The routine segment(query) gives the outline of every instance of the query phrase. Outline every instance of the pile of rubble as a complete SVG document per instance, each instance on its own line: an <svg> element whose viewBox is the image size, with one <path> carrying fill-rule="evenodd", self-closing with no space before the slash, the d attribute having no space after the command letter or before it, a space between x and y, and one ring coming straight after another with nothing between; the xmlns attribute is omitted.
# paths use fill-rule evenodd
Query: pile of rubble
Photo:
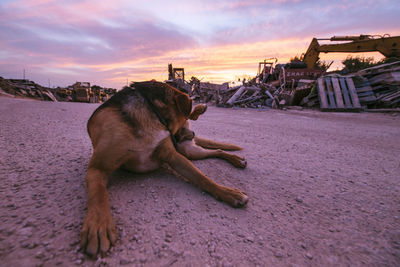
<svg viewBox="0 0 400 267"><path fill-rule="evenodd" d="M263 68L259 68L259 73L256 78L249 81L243 81L241 86L229 87L227 82L221 85L200 82L192 84L192 89L190 93L193 99L202 102L209 102L214 103L220 107L231 107L236 106L246 108L267 108L265 107L279 108L291 105L299 105L303 97L309 95L318 75L322 74L322 70L314 70L306 69L303 65L295 63L283 64L278 64L273 69L272 65L266 65L264 61L259 64L264 64Z"/></svg>
<svg viewBox="0 0 400 267"><path fill-rule="evenodd" d="M24 97L47 101L77 102L98 103L107 101L111 96L115 94L117 90L112 88L105 88L95 85L91 86L89 82L77 82L72 85L67 87L47 88L35 83L35 82L25 79L5 79L0 76L0 95L11 97Z"/></svg>
<svg viewBox="0 0 400 267"><path fill-rule="evenodd" d="M325 73L321 70L306 69L303 65L295 63L273 66L265 66L254 79L244 83L240 86L229 87L228 82L221 85L198 82L192 83L190 94L195 101L214 104L220 107L231 107L235 106L247 108L280 108L292 106L300 106L334 111L386 108L395 108L400 107L400 61L391 63L380 65L343 76L336 73Z"/></svg>
<svg viewBox="0 0 400 267"><path fill-rule="evenodd" d="M400 108L400 61L384 64L369 68L347 75L342 75L335 73L326 73L318 69L310 69L302 62L293 62L286 64L276 64L265 60L259 63L258 75L252 80L244 81L238 86L232 86L228 83L220 84L214 84L207 82L202 82L193 76L189 82L184 80L184 68L172 68L172 64L169 65L169 78L166 82L189 94L196 101L204 103L214 104L219 107L266 108L281 108L297 106L316 108L326 111L356 111L366 109ZM104 102L115 93L115 89L103 88L96 86L91 87L89 83L77 83L67 88L60 88L52 89L43 87L31 81L23 79L4 79L0 77L0 95L28 97L48 101L76 101L92 103Z"/></svg>
<svg viewBox="0 0 400 267"><path fill-rule="evenodd" d="M32 81L25 79L5 79L0 76L0 95L13 96L13 97L17 96L24 97L47 101L57 101L57 100L49 88L43 87L37 84Z"/></svg>

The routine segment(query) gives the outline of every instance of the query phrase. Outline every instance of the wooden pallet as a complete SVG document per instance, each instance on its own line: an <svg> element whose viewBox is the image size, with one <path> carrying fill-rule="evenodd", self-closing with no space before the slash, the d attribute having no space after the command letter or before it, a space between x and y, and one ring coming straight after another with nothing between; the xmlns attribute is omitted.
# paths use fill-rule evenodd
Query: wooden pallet
<svg viewBox="0 0 400 267"><path fill-rule="evenodd" d="M318 78L318 88L320 104L321 111L357 111L361 110L360 102L352 79L348 77L332 77L327 76Z"/></svg>

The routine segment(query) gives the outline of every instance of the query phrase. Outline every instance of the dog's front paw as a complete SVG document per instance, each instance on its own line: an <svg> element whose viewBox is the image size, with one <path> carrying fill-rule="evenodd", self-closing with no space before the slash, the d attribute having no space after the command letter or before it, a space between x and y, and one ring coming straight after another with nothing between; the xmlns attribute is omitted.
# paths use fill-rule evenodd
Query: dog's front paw
<svg viewBox="0 0 400 267"><path fill-rule="evenodd" d="M232 165L238 168L245 168L247 165L247 160L244 158L237 155L232 155L232 158L228 161L230 161Z"/></svg>
<svg viewBox="0 0 400 267"><path fill-rule="evenodd" d="M97 211L88 212L84 221L83 226L81 232L81 239L80 243L82 250L93 257L96 257L97 253L100 251L103 256L115 242L117 238L116 230L110 211Z"/></svg>
<svg viewBox="0 0 400 267"><path fill-rule="evenodd" d="M222 187L222 189L220 193L217 197L223 201L227 203L233 207L241 207L245 206L248 202L249 201L249 197L243 192L237 189L228 187Z"/></svg>
<svg viewBox="0 0 400 267"><path fill-rule="evenodd" d="M207 105L205 104L200 104L196 105L191 113L190 112L189 119L192 120L197 120L201 114L202 115L207 109Z"/></svg>
<svg viewBox="0 0 400 267"><path fill-rule="evenodd" d="M198 115L205 113L207 109L208 106L205 104L199 104L197 106L196 104L195 110L200 114Z"/></svg>

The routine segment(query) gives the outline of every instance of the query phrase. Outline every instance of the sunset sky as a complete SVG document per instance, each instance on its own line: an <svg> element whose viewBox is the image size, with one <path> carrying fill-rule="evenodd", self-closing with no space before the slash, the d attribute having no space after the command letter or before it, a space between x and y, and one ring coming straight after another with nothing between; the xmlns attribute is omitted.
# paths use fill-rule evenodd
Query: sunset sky
<svg viewBox="0 0 400 267"><path fill-rule="evenodd" d="M167 65L172 62L174 67L185 67L187 80L193 75L205 81L221 83L243 77L256 75L258 62L266 58L277 57L280 63L285 63L292 57L304 53L313 37L331 37L335 35L385 34L400 35L400 2L396 0L351 0L327 1L275 0L223 1L217 0L197 1L152 1L116 0L109 1L73 0L0 0L0 76L7 78L22 78L24 69L27 78L45 86L66 86L78 81L88 81L94 84L121 89L129 81L156 79L162 81L167 79ZM335 53L322 55L323 60L335 60L334 68L338 68L340 60L348 55ZM378 57L378 53L366 53L360 55Z"/></svg>

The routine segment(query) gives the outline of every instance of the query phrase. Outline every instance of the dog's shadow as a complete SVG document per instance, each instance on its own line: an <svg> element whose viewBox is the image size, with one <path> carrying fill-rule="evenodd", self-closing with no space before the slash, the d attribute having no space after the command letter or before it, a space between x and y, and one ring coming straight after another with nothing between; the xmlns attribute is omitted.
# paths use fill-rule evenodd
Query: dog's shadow
<svg viewBox="0 0 400 267"><path fill-rule="evenodd" d="M198 195L199 198L203 195L202 191L192 185L182 177L177 175L167 168L159 168L161 169L146 173L136 173L121 169L116 170L110 175L108 185L107 185L112 210L117 210L122 213L122 209L126 212L138 212L142 209L150 207L162 210L165 205L172 207L174 207L176 201L173 200L177 197L182 198L188 195Z"/></svg>
<svg viewBox="0 0 400 267"><path fill-rule="evenodd" d="M187 179L180 175L167 165L166 164L158 169L150 172L144 173L138 173L132 172L122 168L120 168L113 172L109 177L108 183L108 187L121 186L131 186L135 187L137 184L141 185L148 180L160 180L158 179L167 180L174 180L181 184L182 180L187 182Z"/></svg>

